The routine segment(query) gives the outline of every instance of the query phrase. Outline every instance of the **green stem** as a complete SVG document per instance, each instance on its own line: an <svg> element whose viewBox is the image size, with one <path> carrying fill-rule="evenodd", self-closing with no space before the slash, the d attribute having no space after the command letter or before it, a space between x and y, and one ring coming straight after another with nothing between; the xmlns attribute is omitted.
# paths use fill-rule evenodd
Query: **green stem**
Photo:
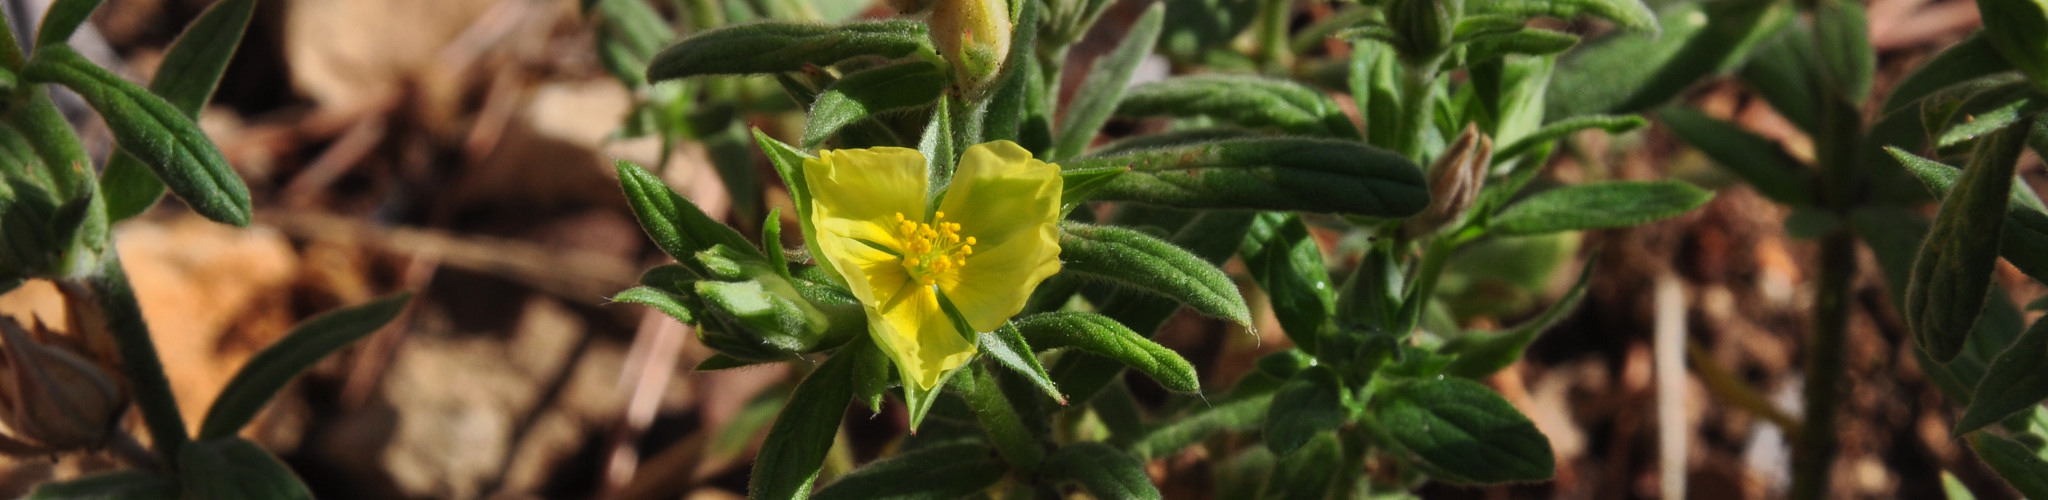
<svg viewBox="0 0 2048 500"><path fill-rule="evenodd" d="M1265 0L1259 20L1259 58L1266 73L1270 75L1283 75L1287 68L1290 45L1287 30L1292 4L1292 0Z"/></svg>
<svg viewBox="0 0 2048 500"><path fill-rule="evenodd" d="M1856 271L1855 237L1847 231L1837 231L1822 239L1820 284L1816 298L1813 336L1806 348L1806 379L1803 396L1806 415L1795 447L1792 494L1789 498L1797 500L1816 500L1828 497L1831 465L1836 454L1837 439L1835 423L1843 374L1843 347L1849 310L1848 294Z"/></svg>
<svg viewBox="0 0 2048 500"><path fill-rule="evenodd" d="M1401 75L1400 86L1401 111L1399 128L1393 138L1394 151L1410 159L1421 160L1421 134L1426 131L1431 119L1430 106L1437 77L1436 68L1441 59L1439 55L1419 64L1405 64Z"/></svg>
<svg viewBox="0 0 2048 500"><path fill-rule="evenodd" d="M85 280L80 291L76 282L66 282L73 293L81 291L89 295L116 344L122 363L121 371L128 380L157 454L174 469L179 448L190 440L186 426L136 298L116 252L107 251L101 272Z"/></svg>
<svg viewBox="0 0 2048 500"><path fill-rule="evenodd" d="M1025 425L1022 419L1005 395L999 383L983 364L971 363L967 375L971 377L973 389L965 396L970 408L995 445L999 454L1013 466L1029 475L1043 461L1045 451Z"/></svg>
<svg viewBox="0 0 2048 500"><path fill-rule="evenodd" d="M1421 314L1429 301L1450 257L1466 238L1456 234L1440 236L1432 239L1426 249L1414 276L1410 290L1401 308L1397 329L1392 333L1404 337L1420 324Z"/></svg>

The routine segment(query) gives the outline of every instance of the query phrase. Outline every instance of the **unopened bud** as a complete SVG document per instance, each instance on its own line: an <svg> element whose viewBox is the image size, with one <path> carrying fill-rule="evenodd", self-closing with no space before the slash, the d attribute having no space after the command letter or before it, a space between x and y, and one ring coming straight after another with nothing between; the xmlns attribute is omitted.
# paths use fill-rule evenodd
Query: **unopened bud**
<svg viewBox="0 0 2048 500"><path fill-rule="evenodd" d="M107 371L78 354L36 343L21 326L10 319L0 318L0 339L5 341L4 353L0 353L0 423L4 423L14 439L55 452L95 447L106 442L128 405L127 396Z"/></svg>
<svg viewBox="0 0 2048 500"><path fill-rule="evenodd" d="M1392 0L1388 8L1388 22L1395 31L1401 34L1403 42L1399 50L1402 56L1412 62L1428 61L1449 49L1454 36L1454 27L1462 9L1462 0Z"/></svg>
<svg viewBox="0 0 2048 500"><path fill-rule="evenodd" d="M1431 191L1431 202L1427 209L1410 219L1406 226L1409 236L1427 235L1458 222L1476 203L1490 165L1493 146L1490 138L1477 130L1476 126L1469 124L1457 139L1432 166L1429 175L1429 187Z"/></svg>
<svg viewBox="0 0 2048 500"><path fill-rule="evenodd" d="M970 91L981 88L999 72L1009 51L1010 38L1013 30L1006 0L938 0L928 20L930 35L941 56L952 66L957 86Z"/></svg>
<svg viewBox="0 0 2048 500"><path fill-rule="evenodd" d="M846 331L865 332L862 328L847 328L862 325L857 301L850 307L840 303L847 300L802 287L761 258L720 245L716 245L695 255L713 279L694 282L691 290L701 301L712 317L701 326L699 336L706 344L731 356L753 360L775 359L835 346L850 338ZM847 317L846 310L854 310L854 318ZM834 329L835 323L852 323Z"/></svg>

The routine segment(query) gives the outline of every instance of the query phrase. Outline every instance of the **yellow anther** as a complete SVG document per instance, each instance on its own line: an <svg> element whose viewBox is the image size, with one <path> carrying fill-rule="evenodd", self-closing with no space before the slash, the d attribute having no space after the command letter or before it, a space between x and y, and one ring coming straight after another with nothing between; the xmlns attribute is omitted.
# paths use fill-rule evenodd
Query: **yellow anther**
<svg viewBox="0 0 2048 500"><path fill-rule="evenodd" d="M965 244L970 246L978 244L977 239L974 237L970 236L965 238Z"/></svg>
<svg viewBox="0 0 2048 500"><path fill-rule="evenodd" d="M936 213L935 211L935 219L942 219L946 217L945 212L941 211L937 211Z"/></svg>

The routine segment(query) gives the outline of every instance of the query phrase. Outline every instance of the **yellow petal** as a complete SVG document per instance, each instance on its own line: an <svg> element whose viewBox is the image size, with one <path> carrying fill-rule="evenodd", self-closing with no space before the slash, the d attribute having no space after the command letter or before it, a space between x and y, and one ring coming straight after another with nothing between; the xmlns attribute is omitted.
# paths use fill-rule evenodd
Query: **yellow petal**
<svg viewBox="0 0 2048 500"><path fill-rule="evenodd" d="M902 148L873 148L862 150L821 151L819 158L805 160L804 175L812 196L812 218L817 240L809 242L814 255L830 261L858 299L872 307L889 299L908 277L893 255L862 242L873 242L900 253L902 245L895 231L895 215L901 213L906 217L921 218L925 210L925 198L928 187L925 158L915 150Z"/></svg>
<svg viewBox="0 0 2048 500"><path fill-rule="evenodd" d="M1058 167L1032 158L1029 152L1010 141L997 141L968 148L939 208L962 226L961 237L975 237L974 252L953 279L939 281L940 287L971 326L981 332L991 331L1018 312L1038 284L1059 270L1058 220L1062 181Z"/></svg>
<svg viewBox="0 0 2048 500"><path fill-rule="evenodd" d="M935 386L945 373L961 366L976 354L976 345L962 336L941 309L931 287L911 284L892 294L897 300L867 309L871 333L881 348L892 358L906 384L915 383L928 390Z"/></svg>

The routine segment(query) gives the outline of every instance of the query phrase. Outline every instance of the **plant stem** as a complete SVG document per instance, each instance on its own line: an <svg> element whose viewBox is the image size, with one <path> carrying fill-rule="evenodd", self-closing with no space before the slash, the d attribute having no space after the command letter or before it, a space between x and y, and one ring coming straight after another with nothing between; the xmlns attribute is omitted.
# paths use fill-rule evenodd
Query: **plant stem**
<svg viewBox="0 0 2048 500"><path fill-rule="evenodd" d="M114 340L121 359L121 372L127 379L159 457L175 468L177 452L190 438L175 397L131 286L116 253L111 248L105 254L102 271L82 282L68 281L59 284L71 298L95 306L100 320Z"/></svg>
<svg viewBox="0 0 2048 500"><path fill-rule="evenodd" d="M1269 75L1284 75L1288 67L1290 45L1287 30L1292 5L1292 0L1265 0L1259 19L1259 52L1258 57L1263 66L1263 71Z"/></svg>
<svg viewBox="0 0 2048 500"><path fill-rule="evenodd" d="M999 454L1013 466L1028 473L1034 470L1043 460L1045 451L1025 425L1022 419L1004 393L996 378L981 363L973 363L967 368L974 388L965 396L970 408L995 445Z"/></svg>
<svg viewBox="0 0 2048 500"><path fill-rule="evenodd" d="M1420 64L1406 64L1401 76L1399 97L1401 101L1400 128L1394 136L1393 150L1407 158L1420 161L1422 144L1421 135L1426 131L1431 119L1430 106L1437 77L1436 69L1441 59L1440 55Z"/></svg>
<svg viewBox="0 0 2048 500"><path fill-rule="evenodd" d="M1806 349L1806 379L1803 397L1806 414L1796 443L1791 498L1797 500L1817 500L1828 497L1831 465L1837 451L1835 420L1843 374L1843 348L1850 305L1847 299L1851 282L1856 272L1855 237L1849 231L1839 230L1822 239L1820 281L1815 306L1813 335Z"/></svg>

